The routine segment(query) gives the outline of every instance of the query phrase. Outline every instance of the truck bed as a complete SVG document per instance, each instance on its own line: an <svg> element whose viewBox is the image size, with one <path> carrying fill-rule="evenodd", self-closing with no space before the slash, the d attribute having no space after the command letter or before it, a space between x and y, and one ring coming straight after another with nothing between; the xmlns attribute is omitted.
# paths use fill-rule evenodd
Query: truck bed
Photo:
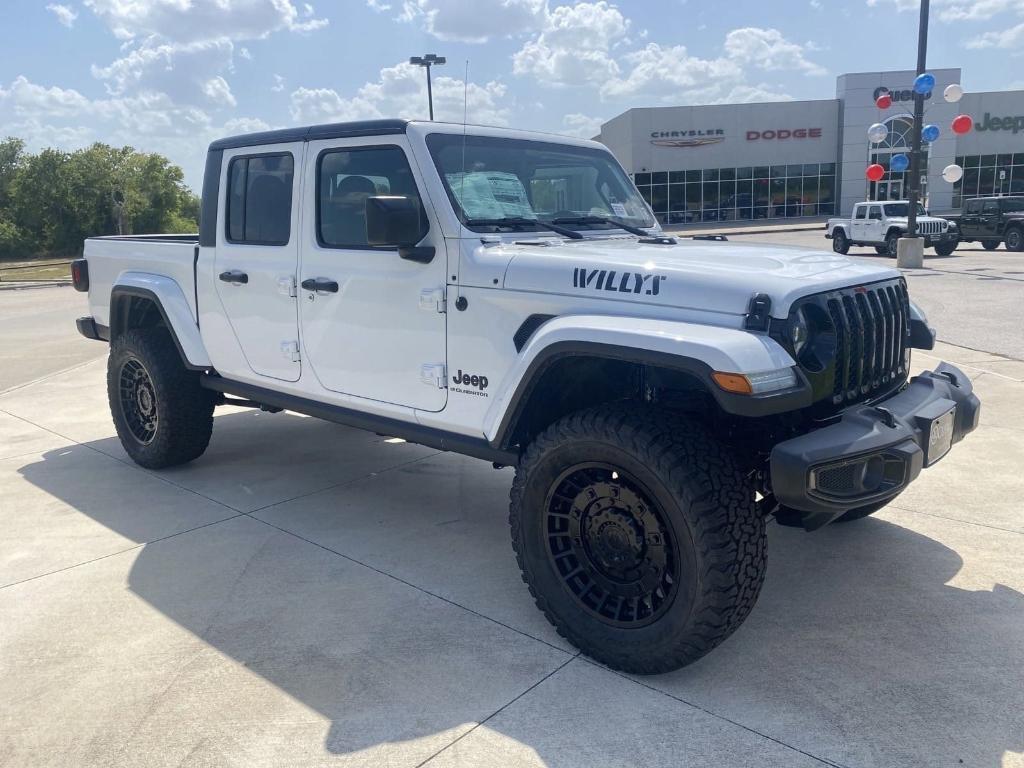
<svg viewBox="0 0 1024 768"><path fill-rule="evenodd" d="M199 250L198 235L178 234L174 235L140 235L95 237L85 240L84 254L89 270L89 301L91 313L97 324L109 325L109 314L111 289L123 274L148 275L172 279L180 288L195 319L197 315L195 281L195 268Z"/></svg>

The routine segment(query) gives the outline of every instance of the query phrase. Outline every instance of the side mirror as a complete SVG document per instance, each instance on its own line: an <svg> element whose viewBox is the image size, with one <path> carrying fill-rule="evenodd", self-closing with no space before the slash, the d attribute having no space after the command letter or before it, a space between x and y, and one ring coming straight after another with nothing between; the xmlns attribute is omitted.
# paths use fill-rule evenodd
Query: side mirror
<svg viewBox="0 0 1024 768"><path fill-rule="evenodd" d="M367 239L367 245L381 247L397 247L401 258L423 263L429 263L435 255L435 249L431 246L420 247L416 245L424 237L426 226L421 217L422 209L418 202L407 196L370 196L365 201L365 215Z"/></svg>

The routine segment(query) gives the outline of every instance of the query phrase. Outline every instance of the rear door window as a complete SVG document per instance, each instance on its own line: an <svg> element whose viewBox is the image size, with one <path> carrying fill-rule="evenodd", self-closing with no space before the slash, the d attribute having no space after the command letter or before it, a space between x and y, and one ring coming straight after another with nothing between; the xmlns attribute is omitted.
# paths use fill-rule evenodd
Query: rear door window
<svg viewBox="0 0 1024 768"><path fill-rule="evenodd" d="M233 158L229 167L228 177L226 234L228 242L272 246L286 246L290 239L294 161L290 152Z"/></svg>
<svg viewBox="0 0 1024 768"><path fill-rule="evenodd" d="M859 205L855 209L855 218L861 220L866 218L867 206Z"/></svg>

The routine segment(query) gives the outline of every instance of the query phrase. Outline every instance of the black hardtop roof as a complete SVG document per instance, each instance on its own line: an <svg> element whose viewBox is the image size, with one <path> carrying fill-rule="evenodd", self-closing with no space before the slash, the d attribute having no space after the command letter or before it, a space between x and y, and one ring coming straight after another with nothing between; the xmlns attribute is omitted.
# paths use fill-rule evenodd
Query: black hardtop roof
<svg viewBox="0 0 1024 768"><path fill-rule="evenodd" d="M316 125L245 134L216 140L208 147L211 151L242 147L247 147L310 140L382 135L405 134L409 121L401 119L380 119Z"/></svg>

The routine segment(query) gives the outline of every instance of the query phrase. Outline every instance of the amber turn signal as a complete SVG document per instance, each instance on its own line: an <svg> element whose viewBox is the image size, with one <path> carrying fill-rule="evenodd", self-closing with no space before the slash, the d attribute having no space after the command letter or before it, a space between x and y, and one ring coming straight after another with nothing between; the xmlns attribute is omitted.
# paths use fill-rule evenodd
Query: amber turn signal
<svg viewBox="0 0 1024 768"><path fill-rule="evenodd" d="M712 377L718 386L725 391L740 394L752 394L753 390L751 385L746 376L740 374L720 372L713 372Z"/></svg>

